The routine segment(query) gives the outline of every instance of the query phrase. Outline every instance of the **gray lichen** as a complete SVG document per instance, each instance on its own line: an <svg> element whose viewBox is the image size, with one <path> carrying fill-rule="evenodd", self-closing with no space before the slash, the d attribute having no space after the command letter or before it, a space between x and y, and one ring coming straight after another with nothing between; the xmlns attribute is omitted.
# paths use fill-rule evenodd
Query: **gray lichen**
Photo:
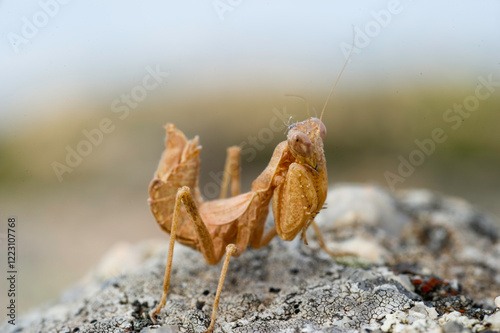
<svg viewBox="0 0 500 333"><path fill-rule="evenodd" d="M410 191L400 193L395 197L374 186L340 186L330 189L327 208L317 218L329 248L355 253L358 257L334 260L319 248L312 233L308 236L309 247L298 239L292 242L273 240L268 247L258 250L249 249L240 257L231 260L217 316L215 332L461 332L500 331L500 313L493 302L500 293L500 249L498 228L464 201L443 197L427 191ZM211 310L221 266L208 266L200 253L176 244L174 255L171 289L166 305L159 316L157 326L147 316L160 299L167 247L166 241L150 241L134 245L117 245L86 278L63 294L58 302L40 308L20 319L15 327L5 324L0 331L39 332L203 332L209 324Z"/></svg>

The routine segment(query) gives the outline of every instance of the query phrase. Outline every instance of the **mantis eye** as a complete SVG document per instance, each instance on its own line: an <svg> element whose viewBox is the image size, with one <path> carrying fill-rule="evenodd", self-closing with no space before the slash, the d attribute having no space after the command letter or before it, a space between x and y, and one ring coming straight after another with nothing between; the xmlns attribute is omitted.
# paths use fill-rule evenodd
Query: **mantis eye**
<svg viewBox="0 0 500 333"><path fill-rule="evenodd" d="M320 121L320 136L323 142L325 141L326 135L326 128L324 124Z"/></svg>
<svg viewBox="0 0 500 333"><path fill-rule="evenodd" d="M312 144L309 138L306 134L299 132L292 134L288 139L288 143L290 148L299 155L303 157L307 157L311 155L312 153Z"/></svg>

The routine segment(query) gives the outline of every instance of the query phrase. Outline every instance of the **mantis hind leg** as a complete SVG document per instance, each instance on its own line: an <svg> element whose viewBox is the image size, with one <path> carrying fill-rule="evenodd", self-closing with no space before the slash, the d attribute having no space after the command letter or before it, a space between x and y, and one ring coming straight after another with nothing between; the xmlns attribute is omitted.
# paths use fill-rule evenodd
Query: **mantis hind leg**
<svg viewBox="0 0 500 333"><path fill-rule="evenodd" d="M226 198L227 192L229 185L230 180L231 182L231 196L235 196L240 194L240 161L239 159L241 148L237 146L232 146L227 149L227 155L224 170L222 183L221 188L220 199Z"/></svg>

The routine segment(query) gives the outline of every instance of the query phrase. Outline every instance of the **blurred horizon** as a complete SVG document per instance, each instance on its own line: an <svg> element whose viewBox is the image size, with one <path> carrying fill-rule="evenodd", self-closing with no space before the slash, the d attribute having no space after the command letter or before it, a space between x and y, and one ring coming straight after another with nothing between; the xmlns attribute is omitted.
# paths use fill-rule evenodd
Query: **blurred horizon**
<svg viewBox="0 0 500 333"><path fill-rule="evenodd" d="M51 0L18 2L11 0L0 2L0 72L0 185L1 220L13 215L19 220L19 309L21 313L45 301L57 298L60 292L83 277L115 243L159 238L167 242L168 236L159 229L147 206L147 189L164 148L165 123L173 123L191 139L198 134L202 148L201 193L208 199L216 197L227 146L242 145L242 191L249 190L251 181L266 167L275 146L286 138L286 125L309 117L320 114L330 90L342 68L355 32L356 48L322 117L327 129L325 147L330 183L373 183L388 189L424 188L465 199L500 223L500 130L500 45L498 41L500 1L458 3L450 1L362 1L354 3L321 0L313 5L297 1L259 2L234 2L222 12L215 7L226 1L199 2L152 2L147 5L131 1L85 2ZM42 11L46 18L27 39L25 26L44 19ZM409 174L401 175L401 159L411 164ZM14 34L28 41L12 44ZM391 186L387 173L400 177Z"/></svg>
<svg viewBox="0 0 500 333"><path fill-rule="evenodd" d="M217 93L223 89L242 90L279 87L290 93L303 93L304 86L328 91L342 66L355 33L357 48L341 82L344 90L351 92L378 89L389 90L434 84L453 88L458 83L469 82L478 76L499 72L500 46L497 41L499 3L492 0L482 2L481 6L474 3L456 3L452 1L362 1L355 3L321 1L318 6L310 6L298 1L291 1L295 6L282 7L285 2L258 2L254 4L240 2L229 10L217 10L218 1L208 2L200 6L193 6L189 3L156 2L150 7L138 3L111 1L104 3L90 1L83 3L54 0L16 2L11 0L0 3L0 19L5 38L0 40L0 102L1 130L13 119L37 114L28 102L50 101L54 97L77 101L96 95L103 98L125 90L139 79L147 66L158 66L169 73L175 87L163 87L171 91L190 91L194 97L201 92ZM87 17L92 17L92 24L88 24ZM46 21L39 14L45 12Z"/></svg>

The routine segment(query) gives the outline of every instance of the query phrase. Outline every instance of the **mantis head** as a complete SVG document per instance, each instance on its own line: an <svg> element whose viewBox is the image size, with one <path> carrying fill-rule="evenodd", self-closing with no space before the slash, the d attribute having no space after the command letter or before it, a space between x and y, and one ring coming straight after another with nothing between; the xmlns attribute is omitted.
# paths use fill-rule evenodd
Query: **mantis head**
<svg viewBox="0 0 500 333"><path fill-rule="evenodd" d="M298 163L309 166L317 171L320 162L323 157L323 142L326 136L326 128L320 119L313 117L302 122L291 125L287 137L288 147Z"/></svg>

